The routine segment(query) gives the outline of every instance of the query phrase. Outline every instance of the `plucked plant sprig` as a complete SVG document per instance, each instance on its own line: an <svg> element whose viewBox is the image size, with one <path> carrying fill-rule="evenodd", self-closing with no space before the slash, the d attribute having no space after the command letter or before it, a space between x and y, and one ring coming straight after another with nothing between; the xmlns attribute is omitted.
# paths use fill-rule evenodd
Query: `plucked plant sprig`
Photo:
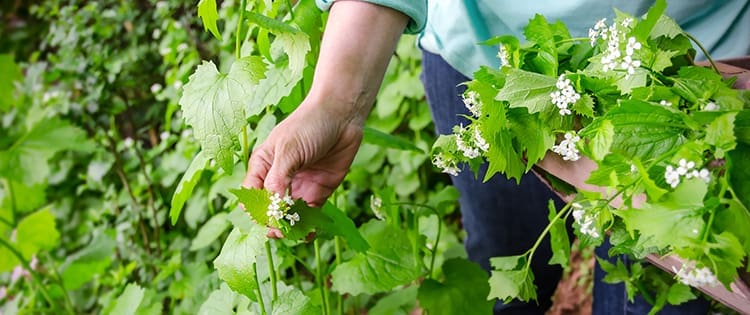
<svg viewBox="0 0 750 315"><path fill-rule="evenodd" d="M642 19L617 11L613 21L599 20L589 31L588 38L573 38L563 22L550 23L541 15L534 16L525 29L526 43L513 36L498 36L485 43L499 46L500 69L482 67L468 83L464 98L471 124L455 126L453 134L441 136L433 147L433 164L446 173L457 175L463 162L476 171L482 162L489 164L485 180L499 173L517 180L548 154L575 163L585 157L598 165L585 182L605 188L606 193L578 190L577 199L558 212L551 206L550 227L544 232L552 234L553 263L567 264L570 252L563 221L572 213L576 234L586 245L599 245L608 234L613 254L626 254L640 259L650 254L677 255L685 262L682 268L674 270L677 281L670 286L729 286L750 251L750 217L750 179L747 174L750 134L748 130L750 101L739 91L732 89L733 80L722 78L712 60L710 68L695 65L693 42L708 53L671 18L665 15L666 1L658 1ZM536 246L524 255L494 258L490 297L528 300L536 297L529 265ZM640 280L639 276L611 277L610 281L634 283ZM670 298L669 303L678 304L689 298ZM616 209L610 203L615 199L625 201ZM628 285L629 290L636 291L644 286ZM656 303L655 311L665 303Z"/></svg>

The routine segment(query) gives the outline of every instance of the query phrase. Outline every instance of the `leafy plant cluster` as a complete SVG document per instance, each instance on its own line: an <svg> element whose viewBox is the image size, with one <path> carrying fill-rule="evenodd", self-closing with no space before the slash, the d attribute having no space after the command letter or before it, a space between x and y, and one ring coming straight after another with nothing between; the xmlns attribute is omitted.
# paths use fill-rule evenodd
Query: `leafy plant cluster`
<svg viewBox="0 0 750 315"><path fill-rule="evenodd" d="M750 99L747 93L732 89L733 80L723 78L715 68L694 65L693 38L664 13L666 1L658 1L642 19L617 11L615 21L600 20L589 32L589 38L572 38L564 23L549 21L537 14L525 29L526 43L512 36L499 36L486 43L500 46L498 55L505 63L500 69L483 67L467 85L465 101L472 114L470 126L456 126L452 135L440 136L433 149L434 162L446 172L455 172L457 163L467 163L475 168L485 160L489 165L486 179L498 173L517 179L545 157L577 163L584 157L590 159L597 167L586 180L587 184L603 187L602 191L589 191L579 188L576 199L558 211L551 203L549 215L550 224L541 237L550 233L554 255L549 263L567 265L571 253L564 222L572 215L576 234L583 243L592 246L600 245L608 235L611 246L610 255L624 254L641 260L650 254L679 256L685 264L676 271L677 282L667 276L652 276L638 263L629 268L620 262L614 265L602 260L602 266L608 273L605 282L625 282L630 299L638 292L654 305L654 313L667 303L679 304L694 297L687 286L729 286L738 276L738 272L747 272L746 259L750 249L750 197L748 172ZM494 258L490 297L527 300L537 298L529 263L539 243L520 256ZM611 203L620 199L623 205L615 209ZM557 186L562 192L572 187Z"/></svg>
<svg viewBox="0 0 750 315"><path fill-rule="evenodd" d="M419 55L412 38L405 38L399 45L366 128L363 144L343 185L322 209L312 209L299 202L291 206L302 216L284 240L267 240L265 227L254 222L240 207L265 214L268 194L240 188L248 154L303 98L310 86L325 16L311 1L200 1L197 5L180 1L49 1L36 5L19 3L1 10L0 63L0 276L0 309L3 313L222 314L351 314L365 309L374 314L406 314L418 305L431 313L477 313L489 311L487 274L466 259L455 209L456 191L447 185L447 178L434 172L427 152L435 137L419 79ZM465 292L475 292L469 300L463 298ZM315 241L307 238L315 230Z"/></svg>

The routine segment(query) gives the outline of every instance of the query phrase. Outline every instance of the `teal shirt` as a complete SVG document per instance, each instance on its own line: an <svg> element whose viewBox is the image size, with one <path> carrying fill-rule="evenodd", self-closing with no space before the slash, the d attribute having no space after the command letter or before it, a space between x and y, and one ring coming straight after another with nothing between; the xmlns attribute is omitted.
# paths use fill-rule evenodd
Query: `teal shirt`
<svg viewBox="0 0 750 315"><path fill-rule="evenodd" d="M523 28L535 14L542 14L550 21L560 20L566 24L574 37L587 37L588 31L597 21L606 17L610 22L614 17L613 7L636 16L644 14L652 4L653 0L644 1L634 0L527 0L522 2L507 0L365 0L398 10L411 17L407 32L414 33L421 30L418 43L423 49L442 56L449 64L468 77L472 77L474 72L482 65L500 67L500 62L497 56L497 47L480 45L479 43L494 36L510 34L522 38ZM693 35L708 49L712 56L716 59L750 55L750 0L673 0L668 2L667 15L673 18L688 32ZM316 0L321 6L333 0Z"/></svg>

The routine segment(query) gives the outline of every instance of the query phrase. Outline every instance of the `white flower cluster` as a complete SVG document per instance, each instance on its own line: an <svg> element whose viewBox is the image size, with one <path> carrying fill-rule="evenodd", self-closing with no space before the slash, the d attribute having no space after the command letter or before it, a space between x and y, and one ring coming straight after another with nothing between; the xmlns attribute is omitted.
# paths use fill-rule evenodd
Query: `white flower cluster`
<svg viewBox="0 0 750 315"><path fill-rule="evenodd" d="M579 226L579 230L581 234L587 235L593 238L598 238L601 236L596 226L596 222L598 218L598 214L590 214L586 212L581 204L577 203L573 203L571 205L574 209L572 214L576 222Z"/></svg>
<svg viewBox="0 0 750 315"><path fill-rule="evenodd" d="M607 50L601 61L604 66L602 70L606 71L620 69L627 71L626 77L635 73L635 68L641 67L641 61L633 58L635 51L642 49L642 44L634 37L630 37L625 40L625 33L630 30L633 20L630 18L625 18L619 25L615 23L608 27L605 19L599 20L592 29L589 29L589 38L592 46L594 46L600 38L607 41ZM621 47L622 43L625 43L625 54L623 55Z"/></svg>
<svg viewBox="0 0 750 315"><path fill-rule="evenodd" d="M505 45L500 44L499 49L497 56L500 60L501 64L501 68L509 65L510 55Z"/></svg>
<svg viewBox="0 0 750 315"><path fill-rule="evenodd" d="M450 157L446 156L443 152L439 152L433 156L432 163L444 173L449 174L453 176L458 176L460 170L457 166L457 161Z"/></svg>
<svg viewBox="0 0 750 315"><path fill-rule="evenodd" d="M699 178L705 181L705 182L709 182L711 178L710 173L707 168L703 168L699 170L695 168L697 163L693 161L688 161L685 159L680 159L676 168L671 165L667 165L665 172L665 180L672 188L676 188L680 183L683 176L688 179L693 178Z"/></svg>
<svg viewBox="0 0 750 315"><path fill-rule="evenodd" d="M373 212L374 215L380 220L385 220L385 217L382 212L382 199L373 195L370 200L370 207Z"/></svg>
<svg viewBox="0 0 750 315"><path fill-rule="evenodd" d="M577 142L580 141L580 137L573 131L565 133L565 139L560 142L559 144L552 147L552 151L562 156L563 160L570 161L577 161L580 157L579 151L576 146Z"/></svg>
<svg viewBox="0 0 750 315"><path fill-rule="evenodd" d="M565 77L565 75L560 75L557 81L556 86L558 90L551 93L550 96L554 104L558 107L560 115L568 115L572 113L569 107L577 102L581 98L580 94L576 92L572 85L570 80Z"/></svg>
<svg viewBox="0 0 750 315"><path fill-rule="evenodd" d="M271 203L269 204L268 209L266 213L268 217L272 217L278 221L284 219L288 220L291 226L293 226L300 221L300 217L298 213L288 213L288 212L294 204L294 200L288 194L283 197L279 193L274 193L270 198Z"/></svg>
<svg viewBox="0 0 750 315"><path fill-rule="evenodd" d="M673 266L672 269L674 271L677 278L681 283L694 287L716 286L720 283L717 278L710 269L706 267L696 268L695 263L691 261L683 264L679 270Z"/></svg>
<svg viewBox="0 0 750 315"><path fill-rule="evenodd" d="M458 150L462 152L465 157L469 159L473 159L479 157L481 153L489 151L489 143L483 138L477 124L465 128L461 125L458 130L455 131L456 143Z"/></svg>
<svg viewBox="0 0 750 315"><path fill-rule="evenodd" d="M463 95L462 99L465 106L471 113L475 117L481 116L481 103L479 99L479 94L474 91L469 91Z"/></svg>

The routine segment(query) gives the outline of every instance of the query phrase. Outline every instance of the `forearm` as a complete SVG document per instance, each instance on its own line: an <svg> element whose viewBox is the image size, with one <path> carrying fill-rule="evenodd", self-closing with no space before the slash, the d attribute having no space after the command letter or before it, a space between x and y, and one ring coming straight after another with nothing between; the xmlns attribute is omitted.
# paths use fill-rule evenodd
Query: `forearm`
<svg viewBox="0 0 750 315"><path fill-rule="evenodd" d="M356 124L363 124L373 104L389 61L397 43L408 21L408 17L395 10L361 1L337 1L331 9L323 40L311 90L303 106L328 106L332 111Z"/></svg>

